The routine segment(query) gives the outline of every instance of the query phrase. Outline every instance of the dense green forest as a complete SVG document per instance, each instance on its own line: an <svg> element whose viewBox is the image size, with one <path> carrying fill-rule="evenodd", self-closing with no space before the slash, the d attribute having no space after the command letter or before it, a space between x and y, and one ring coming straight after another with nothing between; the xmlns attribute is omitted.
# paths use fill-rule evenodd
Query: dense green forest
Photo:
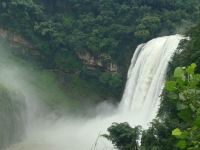
<svg viewBox="0 0 200 150"><path fill-rule="evenodd" d="M1 0L0 11L0 26L4 29L9 30L22 36L31 43L34 49L33 52L28 51L25 56L29 59L32 58L40 64L43 68L55 71L62 75L63 78L78 78L89 81L88 84L97 89L100 95L114 96L120 98L126 78L127 71L133 52L137 45L159 35L167 35L175 33L183 33L183 31L195 23L198 17L198 12L199 0L193 0L118 0L44 0ZM85 56L90 56L90 58L80 59Z"/></svg>

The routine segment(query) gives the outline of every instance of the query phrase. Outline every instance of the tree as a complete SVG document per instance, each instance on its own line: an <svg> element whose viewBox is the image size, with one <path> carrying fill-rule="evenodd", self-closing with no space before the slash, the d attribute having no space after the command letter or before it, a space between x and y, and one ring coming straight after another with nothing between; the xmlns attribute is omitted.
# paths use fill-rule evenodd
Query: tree
<svg viewBox="0 0 200 150"><path fill-rule="evenodd" d="M102 136L106 138L111 141L117 149L122 150L139 150L139 136L141 132L141 128L142 127L138 126L134 128L130 127L128 123L113 123L111 127L108 128L109 135L106 134Z"/></svg>

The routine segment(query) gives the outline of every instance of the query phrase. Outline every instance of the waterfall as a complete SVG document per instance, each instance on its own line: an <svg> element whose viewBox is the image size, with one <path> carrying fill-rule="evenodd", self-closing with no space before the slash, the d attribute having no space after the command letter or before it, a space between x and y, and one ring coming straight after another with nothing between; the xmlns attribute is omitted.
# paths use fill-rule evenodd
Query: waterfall
<svg viewBox="0 0 200 150"><path fill-rule="evenodd" d="M28 105L27 108L29 112L27 116L30 117L28 121L30 125L34 124L34 126L29 126L26 133L26 137L20 142L10 146L5 150L101 150L105 149L110 150L114 149L111 143L98 135L104 134L109 126L114 122L128 122L131 126L142 125L143 127L147 127L149 122L156 117L160 102L160 96L164 83L169 60L177 48L180 41L183 37L179 35L173 35L171 36L159 37L137 47L133 56L128 73L127 82L121 102L117 108L109 104L102 104L101 110L97 116L93 118L86 118L71 116L63 116L60 118L54 118L44 117L43 114L41 119L34 113L42 112L43 107L32 110L33 102L44 101L45 95L41 97L39 96L33 97L40 91L40 89L35 92L31 92L31 89L37 89L37 83L31 84L26 80L22 81L22 80L15 81L16 88L18 88L25 97ZM109 114L104 112L109 109ZM24 82L22 87L20 82Z"/></svg>
<svg viewBox="0 0 200 150"><path fill-rule="evenodd" d="M174 35L170 36L160 37L150 41L145 44L142 44L138 46L133 56L130 67L128 73L127 81L125 89L122 100L119 108L124 110L122 111L126 111L137 114L136 119L143 118L141 124L145 124L149 122L156 117L160 102L160 96L165 79L165 76L167 71L168 63L171 58L173 54L177 48L180 41L183 37L179 35Z"/></svg>

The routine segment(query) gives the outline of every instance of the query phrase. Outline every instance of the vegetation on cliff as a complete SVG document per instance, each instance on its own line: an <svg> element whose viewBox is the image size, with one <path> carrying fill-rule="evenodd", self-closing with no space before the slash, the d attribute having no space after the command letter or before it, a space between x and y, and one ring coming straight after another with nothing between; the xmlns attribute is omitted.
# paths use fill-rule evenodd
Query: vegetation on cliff
<svg viewBox="0 0 200 150"><path fill-rule="evenodd" d="M171 69L173 69L178 66L187 66L192 63L196 63L197 65L197 72L200 73L200 22L199 24L189 30L186 35L187 36L189 37L189 40L186 40L182 41L182 42L179 49L180 49L175 55L172 63L170 63L171 67Z"/></svg>
<svg viewBox="0 0 200 150"><path fill-rule="evenodd" d="M40 54L33 57L45 68L60 72L64 72L64 76L71 74L72 75L76 74L82 79L87 79L91 84L96 86L104 95L109 92L113 96L120 96L123 89L123 84L126 78L126 74L133 52L137 45L159 35L165 35L177 32L181 32L185 27L196 21L198 9L198 0L192 0L188 1L184 0L158 0L154 1L144 0L128 0L124 1L120 0L50 0L0 0L0 26L13 32L20 34L34 46L34 51ZM88 53L91 55L95 62L90 65L84 63L80 56ZM34 54L29 52L29 55ZM99 63L96 62L100 59ZM114 68L109 66L115 66Z"/></svg>

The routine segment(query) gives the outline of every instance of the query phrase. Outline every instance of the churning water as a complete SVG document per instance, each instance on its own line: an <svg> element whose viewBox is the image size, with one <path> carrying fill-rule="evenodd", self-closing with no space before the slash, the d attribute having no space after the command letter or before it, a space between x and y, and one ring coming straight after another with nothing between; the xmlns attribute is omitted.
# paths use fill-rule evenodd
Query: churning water
<svg viewBox="0 0 200 150"><path fill-rule="evenodd" d="M147 127L149 122L156 117L160 102L160 95L162 90L169 60L177 48L180 41L183 37L179 35L160 37L152 40L144 44L139 45L136 50L132 59L128 74L126 86L121 103L119 105L117 109L107 104L103 106L110 110L110 114L105 114L103 109L95 118L86 119L79 117L75 117L65 116L60 118L52 117L37 117L38 112L43 111L43 107L37 104L43 100L36 96L35 91L31 91L32 87L31 88L28 82L19 76L13 69L17 65L13 64L9 67L6 67L6 74L7 82L3 81L10 86L14 83L14 88L19 90L23 94L26 101L28 122L26 125L26 133L22 141L8 147L6 150L105 150L109 150L114 149L110 142L99 136L100 135L106 133L106 129L114 122L128 122L131 126L142 125L143 127ZM0 74L5 71L0 68Z"/></svg>

